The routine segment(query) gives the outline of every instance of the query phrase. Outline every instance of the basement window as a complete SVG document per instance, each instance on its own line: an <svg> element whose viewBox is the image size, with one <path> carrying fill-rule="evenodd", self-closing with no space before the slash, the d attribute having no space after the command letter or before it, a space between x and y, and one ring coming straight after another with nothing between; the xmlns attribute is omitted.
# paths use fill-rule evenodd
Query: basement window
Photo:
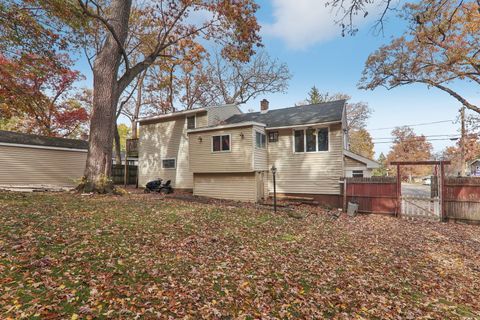
<svg viewBox="0 0 480 320"><path fill-rule="evenodd" d="M176 159L174 158L170 158L172 159L163 159L162 162L162 168L165 169L175 169L176 167Z"/></svg>

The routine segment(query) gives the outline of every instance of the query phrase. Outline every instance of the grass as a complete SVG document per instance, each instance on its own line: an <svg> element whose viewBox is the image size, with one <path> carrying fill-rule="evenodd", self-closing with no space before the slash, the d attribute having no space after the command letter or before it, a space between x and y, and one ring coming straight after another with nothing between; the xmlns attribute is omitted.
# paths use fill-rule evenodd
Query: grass
<svg viewBox="0 0 480 320"><path fill-rule="evenodd" d="M0 193L0 318L57 319L148 318L224 319L291 318L349 318L382 319L405 318L479 318L480 258L480 228L475 226L406 221L388 217L371 215L333 220L320 209L301 208L310 212L305 219L292 218L286 214L277 214L252 206L218 202L204 204L161 198L155 195L132 195L117 197L41 193L37 194Z"/></svg>

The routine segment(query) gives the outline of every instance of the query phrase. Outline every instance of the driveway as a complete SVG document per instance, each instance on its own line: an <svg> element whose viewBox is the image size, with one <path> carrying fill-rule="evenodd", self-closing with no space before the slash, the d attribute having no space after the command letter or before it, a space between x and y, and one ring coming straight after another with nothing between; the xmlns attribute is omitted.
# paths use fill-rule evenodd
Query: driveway
<svg viewBox="0 0 480 320"><path fill-rule="evenodd" d="M431 187L428 185L411 184L407 183L402 183L402 195L412 196L429 197L430 197L431 193Z"/></svg>

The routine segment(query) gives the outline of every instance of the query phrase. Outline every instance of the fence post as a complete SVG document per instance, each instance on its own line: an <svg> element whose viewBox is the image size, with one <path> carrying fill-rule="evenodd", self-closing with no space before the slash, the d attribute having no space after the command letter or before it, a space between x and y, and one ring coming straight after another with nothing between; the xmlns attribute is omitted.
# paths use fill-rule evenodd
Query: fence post
<svg viewBox="0 0 480 320"><path fill-rule="evenodd" d="M401 166L399 165L397 165L397 208L396 217L400 216L401 212L401 207L402 209L401 202Z"/></svg>
<svg viewBox="0 0 480 320"><path fill-rule="evenodd" d="M446 221L445 202L445 179L444 164L442 161L440 165L441 171L441 182L440 184L441 188L441 192L439 192L440 201L441 209L441 219L442 221Z"/></svg>

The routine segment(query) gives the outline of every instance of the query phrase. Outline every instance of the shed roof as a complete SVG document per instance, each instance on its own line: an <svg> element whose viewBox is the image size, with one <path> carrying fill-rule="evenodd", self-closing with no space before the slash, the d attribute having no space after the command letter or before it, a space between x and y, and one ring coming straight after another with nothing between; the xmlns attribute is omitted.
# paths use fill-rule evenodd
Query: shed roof
<svg viewBox="0 0 480 320"><path fill-rule="evenodd" d="M337 100L337 101L315 104L270 110L266 112L257 112L234 115L225 121L228 124L244 122L256 122L266 124L267 128L294 126L332 122L341 122L342 120L346 100Z"/></svg>
<svg viewBox="0 0 480 320"><path fill-rule="evenodd" d="M52 137L42 136L31 134L20 133L0 130L0 143L16 144L27 145L42 146L47 147L66 148L71 149L88 149L88 142L83 140Z"/></svg>

